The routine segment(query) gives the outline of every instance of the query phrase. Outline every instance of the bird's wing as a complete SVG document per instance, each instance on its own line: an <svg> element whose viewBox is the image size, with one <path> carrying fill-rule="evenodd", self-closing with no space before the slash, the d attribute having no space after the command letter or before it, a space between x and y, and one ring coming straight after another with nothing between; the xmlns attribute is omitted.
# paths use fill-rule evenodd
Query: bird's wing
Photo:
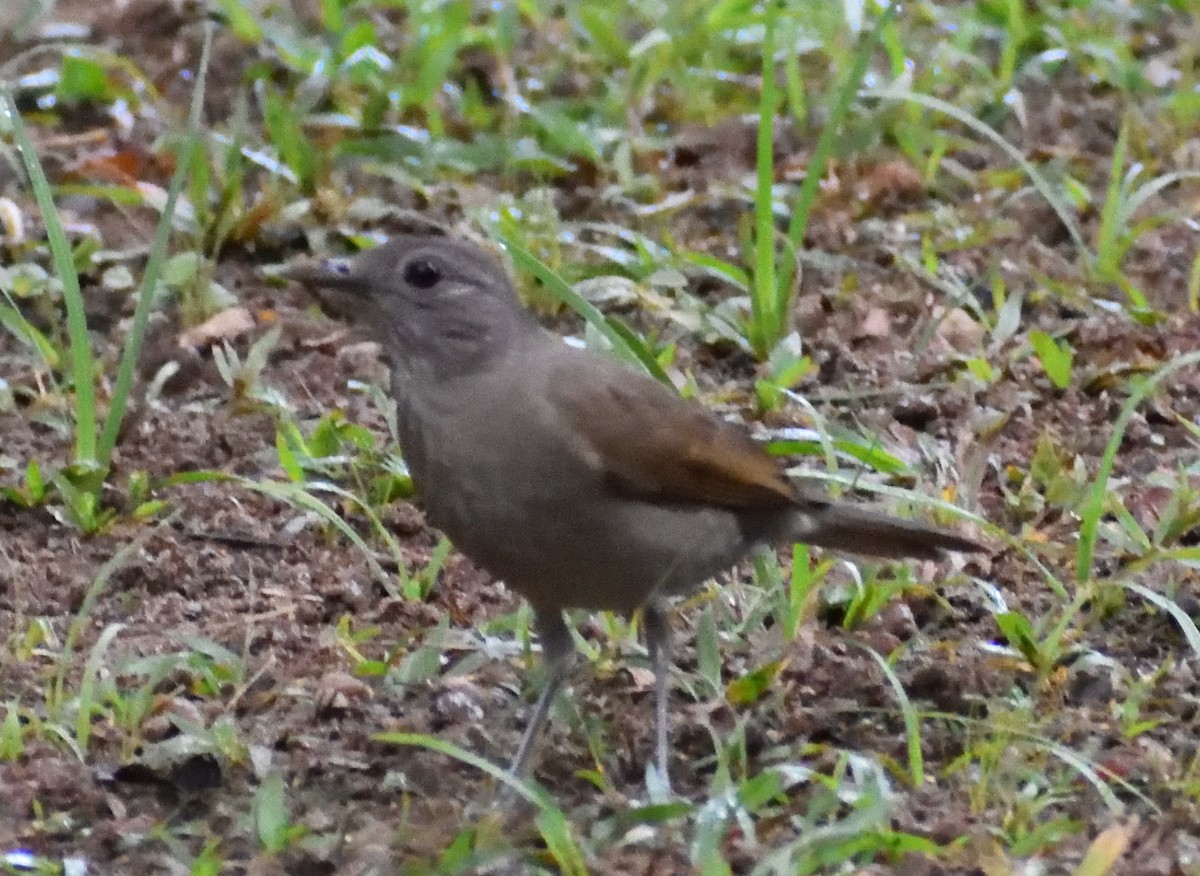
<svg viewBox="0 0 1200 876"><path fill-rule="evenodd" d="M549 401L570 431L586 463L601 474L609 488L623 495L655 501L706 504L733 509L768 509L794 504L797 495L779 463L741 428L716 418L697 403L685 401L664 385L617 364L591 356L569 356L555 368L549 383Z"/></svg>

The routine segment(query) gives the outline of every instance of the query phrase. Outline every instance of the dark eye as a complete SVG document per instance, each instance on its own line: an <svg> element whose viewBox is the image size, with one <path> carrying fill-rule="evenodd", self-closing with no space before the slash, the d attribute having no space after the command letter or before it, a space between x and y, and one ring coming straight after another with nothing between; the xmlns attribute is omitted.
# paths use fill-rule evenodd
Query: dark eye
<svg viewBox="0 0 1200 876"><path fill-rule="evenodd" d="M419 289L430 289L442 279L441 270L431 261L424 259L415 259L405 266L403 275L405 282Z"/></svg>

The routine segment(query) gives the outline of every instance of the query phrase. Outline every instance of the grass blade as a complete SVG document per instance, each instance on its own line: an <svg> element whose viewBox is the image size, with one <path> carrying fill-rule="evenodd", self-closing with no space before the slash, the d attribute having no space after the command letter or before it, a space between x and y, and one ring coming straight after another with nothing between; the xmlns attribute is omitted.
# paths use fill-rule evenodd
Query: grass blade
<svg viewBox="0 0 1200 876"><path fill-rule="evenodd" d="M136 304L132 325L124 346L111 400L98 447L98 459L103 467L107 468L122 423L138 357L143 343L154 293L165 258L177 201L192 163L192 157L200 145L199 128L210 61L214 26L211 22L206 25L195 87L193 91L184 144L169 186L165 204L145 268Z"/></svg>
<svg viewBox="0 0 1200 876"><path fill-rule="evenodd" d="M859 89L874 49L882 34L896 14L896 4L889 4L879 17L871 31L860 40L853 56L850 68L838 87L830 106L829 115L806 169L805 176L788 226L787 241L777 279L779 297L786 302L790 296L798 262L796 254L802 246L811 212L825 168L832 153L842 124Z"/></svg>
<svg viewBox="0 0 1200 876"><path fill-rule="evenodd" d="M1095 256L1087 246L1074 215L1064 199L1032 163L1015 147L1006 140L993 128L953 104L933 96L914 92L896 82L880 88L867 89L862 94L884 100L913 102L949 116L996 145L1020 167L1035 188L1053 209L1067 231L1082 258L1091 266L1095 264Z"/></svg>
<svg viewBox="0 0 1200 876"><path fill-rule="evenodd" d="M503 242L517 266L533 275L543 283L548 290L595 328L611 345L616 356L626 362L639 365L648 373L660 381L671 386L671 381L645 345L636 343L632 333L615 328L601 311L581 296L564 280L525 249L510 238L505 238Z"/></svg>
<svg viewBox="0 0 1200 876"><path fill-rule="evenodd" d="M84 305L72 252L54 202L51 189L19 111L7 89L0 97L0 113L8 120L44 223L53 262L61 283L66 311L70 353L69 357L75 397L75 461L89 468L97 463L96 442L95 396L93 383L94 359L89 340Z"/></svg>
<svg viewBox="0 0 1200 876"><path fill-rule="evenodd" d="M884 674L898 701L904 723L909 766L909 777L913 788L922 788L925 779L920 730L920 719L900 680L886 659L871 647L860 646L873 658Z"/></svg>
<svg viewBox="0 0 1200 876"><path fill-rule="evenodd" d="M774 343L782 334L780 314L786 310L786 296L780 296L777 291L775 265L775 232L773 206L774 160L773 152L774 118L777 89L775 81L775 38L778 4L768 2L765 7L761 87L756 152L755 243L753 282L751 290L751 317L748 334L756 359L765 359Z"/></svg>
<svg viewBox="0 0 1200 876"><path fill-rule="evenodd" d="M1095 548L1100 518L1103 511L1108 481L1117 454L1129 423L1141 402L1150 395L1163 380L1181 368L1193 367L1200 363L1200 351L1193 351L1174 360L1161 368L1134 389L1124 405L1113 427L1113 432L1102 456L1089 498L1081 512L1080 538L1076 559L1076 580L1081 583L1088 581L1092 575Z"/></svg>

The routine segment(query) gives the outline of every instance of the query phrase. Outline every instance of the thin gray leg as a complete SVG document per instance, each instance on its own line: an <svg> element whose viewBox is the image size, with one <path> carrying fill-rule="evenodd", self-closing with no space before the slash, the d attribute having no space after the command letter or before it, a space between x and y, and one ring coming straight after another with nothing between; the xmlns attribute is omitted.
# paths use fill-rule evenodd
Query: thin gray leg
<svg viewBox="0 0 1200 876"><path fill-rule="evenodd" d="M668 689L667 685L671 658L671 630L668 605L655 601L644 605L643 614L647 644L655 677L655 706L656 736L655 751L656 767L665 788L670 789L668 739Z"/></svg>
<svg viewBox="0 0 1200 876"><path fill-rule="evenodd" d="M519 778L526 774L531 756L554 696L568 672L573 652L573 642L560 610L539 610L535 608L535 624L541 642L543 662L546 668L546 680L535 705L533 714L528 723L516 755L509 771L513 775Z"/></svg>

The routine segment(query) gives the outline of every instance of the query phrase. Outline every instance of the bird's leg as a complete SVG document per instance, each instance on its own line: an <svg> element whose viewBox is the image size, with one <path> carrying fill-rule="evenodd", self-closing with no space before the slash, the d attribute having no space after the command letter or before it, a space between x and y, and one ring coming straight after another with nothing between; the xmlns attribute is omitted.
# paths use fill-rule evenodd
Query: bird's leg
<svg viewBox="0 0 1200 876"><path fill-rule="evenodd" d="M573 650L573 642L560 609L544 610L535 609L535 624L540 639L546 678L523 736L516 755L509 771L513 776L522 777L526 774L532 752L546 718L550 704L568 671Z"/></svg>
<svg viewBox="0 0 1200 876"><path fill-rule="evenodd" d="M659 601L651 601L644 606L643 613L647 645L655 678L655 720L656 728L655 757L656 767L664 786L669 792L668 715L668 690L667 686L671 655L671 631L668 606Z"/></svg>

